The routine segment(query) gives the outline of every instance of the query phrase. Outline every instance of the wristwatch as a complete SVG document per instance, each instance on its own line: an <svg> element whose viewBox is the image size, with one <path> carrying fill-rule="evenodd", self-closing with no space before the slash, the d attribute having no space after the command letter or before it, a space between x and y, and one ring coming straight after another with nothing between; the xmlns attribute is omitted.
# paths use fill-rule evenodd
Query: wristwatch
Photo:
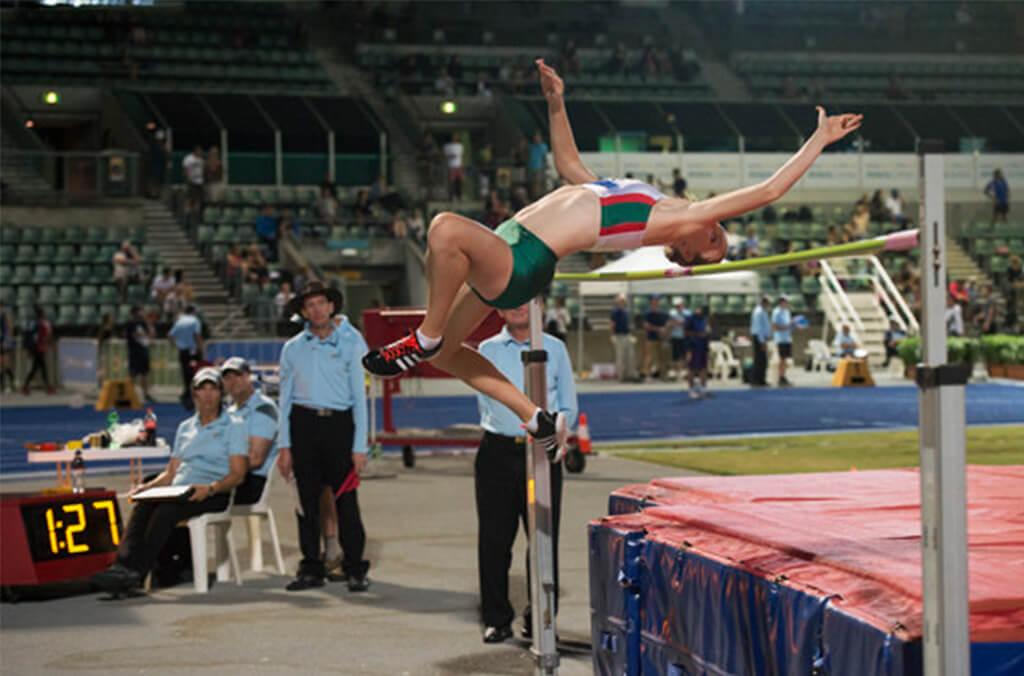
<svg viewBox="0 0 1024 676"><path fill-rule="evenodd" d="M211 482L208 486L209 490L207 497L211 497L216 494L217 490L216 489L215 482Z"/></svg>

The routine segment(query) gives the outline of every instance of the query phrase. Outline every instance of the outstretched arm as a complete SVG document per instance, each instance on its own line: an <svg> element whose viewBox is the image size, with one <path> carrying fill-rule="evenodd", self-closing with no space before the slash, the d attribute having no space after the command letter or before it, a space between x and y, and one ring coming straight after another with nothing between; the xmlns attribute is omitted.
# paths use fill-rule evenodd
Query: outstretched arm
<svg viewBox="0 0 1024 676"><path fill-rule="evenodd" d="M864 115L856 114L846 114L827 116L824 108L818 105L818 127L809 140L781 167L769 178L757 185L743 188L692 204L688 210L690 218L703 222L718 222L763 207L781 198L807 172L824 149L860 127Z"/></svg>
<svg viewBox="0 0 1024 676"><path fill-rule="evenodd" d="M537 59L536 63L543 92L548 104L550 135L556 170L563 179L574 185L598 180L584 165L577 149L563 100L564 84L554 69L544 63L543 59Z"/></svg>

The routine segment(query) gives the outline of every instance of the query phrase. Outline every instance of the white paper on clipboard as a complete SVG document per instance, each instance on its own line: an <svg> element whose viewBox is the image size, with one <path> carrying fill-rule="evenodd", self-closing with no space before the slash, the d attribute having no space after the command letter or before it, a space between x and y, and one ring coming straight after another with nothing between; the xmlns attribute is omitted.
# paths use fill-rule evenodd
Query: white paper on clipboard
<svg viewBox="0 0 1024 676"><path fill-rule="evenodd" d="M131 499L136 502L155 501L182 501L188 498L195 491L191 485L179 485L177 486L160 486L147 489L133 495Z"/></svg>

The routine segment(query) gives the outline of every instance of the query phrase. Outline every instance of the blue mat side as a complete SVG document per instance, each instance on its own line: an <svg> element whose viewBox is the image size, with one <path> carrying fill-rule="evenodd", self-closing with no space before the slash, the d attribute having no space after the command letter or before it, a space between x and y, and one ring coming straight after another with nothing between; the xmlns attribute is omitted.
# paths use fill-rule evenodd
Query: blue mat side
<svg viewBox="0 0 1024 676"><path fill-rule="evenodd" d="M683 548L645 540L642 544L641 604L642 674L809 674L817 667L827 673L872 676L900 676L915 665L917 646L903 642L849 616L833 612L826 598L795 590ZM624 593L619 581L623 562L623 544L630 532L605 524L590 525L590 566L593 654L596 673L623 673L620 667L628 663L629 622L625 614Z"/></svg>

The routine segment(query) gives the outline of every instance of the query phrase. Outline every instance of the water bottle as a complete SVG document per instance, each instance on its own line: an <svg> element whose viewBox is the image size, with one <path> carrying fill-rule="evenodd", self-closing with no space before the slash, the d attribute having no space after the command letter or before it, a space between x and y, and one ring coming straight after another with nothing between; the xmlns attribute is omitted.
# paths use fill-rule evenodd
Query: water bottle
<svg viewBox="0 0 1024 676"><path fill-rule="evenodd" d="M115 437L116 429L119 424L119 416L116 410L113 410L108 416L108 424L107 431L110 439L109 448L114 449L119 448L120 444Z"/></svg>
<svg viewBox="0 0 1024 676"><path fill-rule="evenodd" d="M156 446L157 422L157 417L152 408L147 408L147 409L144 421L145 439L145 445L150 446Z"/></svg>
<svg viewBox="0 0 1024 676"><path fill-rule="evenodd" d="M76 494L83 493L85 490L84 480L85 474L85 463L81 450L76 450L74 458L71 463L70 467L71 471L72 492Z"/></svg>

